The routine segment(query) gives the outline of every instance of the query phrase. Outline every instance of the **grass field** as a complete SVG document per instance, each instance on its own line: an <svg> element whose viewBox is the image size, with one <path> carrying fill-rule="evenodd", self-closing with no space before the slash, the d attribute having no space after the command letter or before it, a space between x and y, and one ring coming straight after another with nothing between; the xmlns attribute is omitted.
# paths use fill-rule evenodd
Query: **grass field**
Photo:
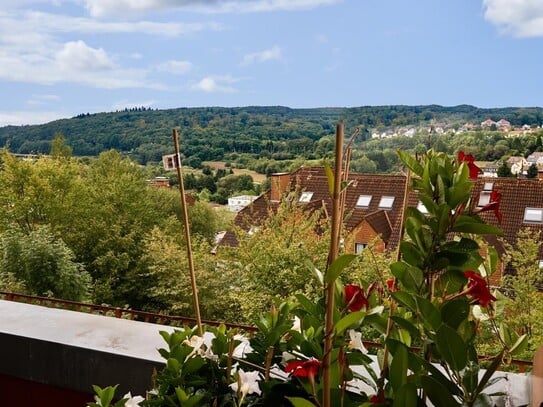
<svg viewBox="0 0 543 407"><path fill-rule="evenodd" d="M262 183L266 180L266 176L264 174L260 174L254 171L246 169L239 169L233 168L234 175L249 175L252 177L254 182L258 183ZM225 169L225 162L221 161L207 161L201 164L206 165L214 169Z"/></svg>

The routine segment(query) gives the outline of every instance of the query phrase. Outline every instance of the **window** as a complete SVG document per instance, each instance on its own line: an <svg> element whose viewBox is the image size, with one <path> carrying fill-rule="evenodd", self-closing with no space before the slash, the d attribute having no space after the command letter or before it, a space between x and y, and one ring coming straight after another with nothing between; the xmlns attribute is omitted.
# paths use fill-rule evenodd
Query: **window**
<svg viewBox="0 0 543 407"><path fill-rule="evenodd" d="M483 191L492 191L493 189L493 183L491 182L485 182L483 187Z"/></svg>
<svg viewBox="0 0 543 407"><path fill-rule="evenodd" d="M360 195L357 201L356 206L357 207L365 207L365 208L369 207L372 197L371 195Z"/></svg>
<svg viewBox="0 0 543 407"><path fill-rule="evenodd" d="M355 254L360 254L367 246L367 244L365 243L361 243L357 242L356 244L355 242Z"/></svg>
<svg viewBox="0 0 543 407"><path fill-rule="evenodd" d="M529 223L543 223L543 208L526 208L525 211L524 218L524 222Z"/></svg>
<svg viewBox="0 0 543 407"><path fill-rule="evenodd" d="M299 200L299 202L310 202L311 199L313 195L313 192L303 192L300 197Z"/></svg>
<svg viewBox="0 0 543 407"><path fill-rule="evenodd" d="M395 197L391 196L382 196L379 204L379 208L382 209L391 209L394 201Z"/></svg>
<svg viewBox="0 0 543 407"><path fill-rule="evenodd" d="M542 268L543 270L543 260L539 260L538 264L539 266L540 271Z"/></svg>
<svg viewBox="0 0 543 407"><path fill-rule="evenodd" d="M419 201L417 207L417 208L422 214L427 215L429 213L427 208L425 206L421 201Z"/></svg>
<svg viewBox="0 0 543 407"><path fill-rule="evenodd" d="M492 195L488 192L484 192L484 191L480 193L478 204L478 207L483 207L489 203L490 201L490 195Z"/></svg>

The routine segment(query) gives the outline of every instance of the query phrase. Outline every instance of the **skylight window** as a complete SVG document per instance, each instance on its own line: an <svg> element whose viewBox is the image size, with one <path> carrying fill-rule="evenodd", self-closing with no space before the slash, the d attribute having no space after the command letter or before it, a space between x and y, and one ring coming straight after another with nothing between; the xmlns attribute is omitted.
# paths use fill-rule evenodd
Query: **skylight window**
<svg viewBox="0 0 543 407"><path fill-rule="evenodd" d="M305 202L303 203L310 202L310 201L313 195L313 192L304 192L300 195L299 202Z"/></svg>
<svg viewBox="0 0 543 407"><path fill-rule="evenodd" d="M395 197L391 196L382 196L379 204L379 208L382 209L391 209L393 205Z"/></svg>
<svg viewBox="0 0 543 407"><path fill-rule="evenodd" d="M491 182L485 182L483 187L483 191L492 191L493 189L493 183Z"/></svg>
<svg viewBox="0 0 543 407"><path fill-rule="evenodd" d="M479 197L478 206L478 207L482 207L490 203L490 195L492 195L488 192L482 191Z"/></svg>
<svg viewBox="0 0 543 407"><path fill-rule="evenodd" d="M543 223L543 208L526 208L525 211L524 218L524 222L529 223Z"/></svg>
<svg viewBox="0 0 543 407"><path fill-rule="evenodd" d="M360 195L357 201L356 206L357 207L365 207L365 208L369 207L372 197L371 195Z"/></svg>

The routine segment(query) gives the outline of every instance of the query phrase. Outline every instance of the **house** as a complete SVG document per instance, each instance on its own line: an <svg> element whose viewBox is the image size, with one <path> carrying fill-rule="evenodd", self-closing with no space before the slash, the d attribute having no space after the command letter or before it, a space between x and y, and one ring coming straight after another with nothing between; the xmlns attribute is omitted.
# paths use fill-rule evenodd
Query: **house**
<svg viewBox="0 0 543 407"><path fill-rule="evenodd" d="M489 128L493 126L494 125L495 127L497 123L494 121L490 119L484 120L486 121L481 122L480 126L483 128Z"/></svg>
<svg viewBox="0 0 543 407"><path fill-rule="evenodd" d="M528 162L527 161L524 157L516 156L512 156L514 157L511 157L506 161L511 170L511 173L517 175L522 174L526 171L529 166Z"/></svg>
<svg viewBox="0 0 543 407"><path fill-rule="evenodd" d="M485 212L480 214L481 218L490 224L500 227L503 232L502 238L509 244L514 245L519 231L526 228L543 233L543 181L538 179L512 178L499 177L490 179L479 178L474 184L471 194L471 210L476 210L488 202L492 190L497 189L502 194L500 209L503 214L503 219L500 225L492 212ZM499 251L503 252L503 246L496 237L488 237L487 241L496 247ZM539 264L543 264L543 246L541 244L539 254ZM493 284L499 284L500 275L494 275ZM506 273L512 270L506 269Z"/></svg>
<svg viewBox="0 0 543 407"><path fill-rule="evenodd" d="M406 176L397 175L350 174L345 199L345 220L346 244L345 248L346 252L358 253L370 243L378 240L374 250L381 252L391 251L397 248L401 238L401 219L406 195L409 207L417 207L423 214L425 209L418 199L416 192L412 191L405 195ZM496 188L502 194L501 205L503 220L500 225L493 212L481 212L481 217L489 223L502 228L505 241L513 245L520 230L525 227L543 232L543 181L538 179L496 178L481 177L474 181L471 195L470 210L475 211L489 202L491 192ZM254 230L264 221L271 211L276 211L282 199L290 199L292 203L305 206L309 212L322 208L325 216L331 212L331 201L327 180L322 167L303 167L292 173L272 174L271 189L239 212L235 220L235 225L248 232ZM221 246L237 246L236 236L232 231L228 231L221 242ZM504 252L504 245L494 237L488 237L488 242L497 247L498 251ZM499 284L501 272L494 276L493 284ZM543 244L538 255L543 265Z"/></svg>
<svg viewBox="0 0 543 407"><path fill-rule="evenodd" d="M246 195L240 195L242 196L237 196L228 198L228 209L232 212L238 212L248 205L252 203L257 197L258 196Z"/></svg>
<svg viewBox="0 0 543 407"><path fill-rule="evenodd" d="M149 185L156 188L168 188L170 187L169 178L161 176L160 176L155 177L155 178L147 180L148 185Z"/></svg>
<svg viewBox="0 0 543 407"><path fill-rule="evenodd" d="M345 242L347 251L357 253L378 237L377 250L381 251L396 249L400 239L401 220L405 191L406 177L395 175L350 174L345 199L345 228L349 239ZM310 211L323 209L325 214L332 213L331 202L326 175L322 167L303 167L291 174L287 173L272 174L271 189L240 211L234 221L236 226L248 231L253 230L268 216L269 210L276 211L282 198L294 200L296 204L303 205ZM237 246L237 240L234 232L228 231L221 242L222 246ZM409 205L417 206L416 193L409 193Z"/></svg>
<svg viewBox="0 0 543 407"><path fill-rule="evenodd" d="M511 128L511 123L503 118L496 122L496 126L499 130L504 131L509 131Z"/></svg>
<svg viewBox="0 0 543 407"><path fill-rule="evenodd" d="M534 163L538 165L543 165L543 152L535 152L531 154L526 158L527 163L530 165Z"/></svg>

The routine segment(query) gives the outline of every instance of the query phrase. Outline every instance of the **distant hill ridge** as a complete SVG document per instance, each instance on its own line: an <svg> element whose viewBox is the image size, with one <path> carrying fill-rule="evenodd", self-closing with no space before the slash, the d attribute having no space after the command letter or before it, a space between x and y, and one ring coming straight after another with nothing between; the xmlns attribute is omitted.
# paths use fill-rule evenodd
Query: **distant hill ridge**
<svg viewBox="0 0 543 407"><path fill-rule="evenodd" d="M336 123L343 120L348 131L356 126L363 126L362 138L368 138L371 131L396 127L403 127L437 125L460 126L466 123L478 124L487 119L498 120L504 118L514 126L543 124L543 108L534 107L479 108L468 105L448 107L436 105L409 106L405 105L378 106L305 108L292 108L281 106L213 107L178 108L163 110L154 110L144 107L106 113L80 114L70 119L63 119L40 125L0 127L0 146L7 146L13 153L49 153L51 141L56 133L61 133L72 148L74 155L94 156L105 150L114 149L130 154L140 162L158 161L162 155L172 153L172 128L179 128L183 154L187 157L196 156L200 161L223 160L227 154L240 153L275 155L285 152L302 155L313 148L313 144L322 138L333 135Z"/></svg>

